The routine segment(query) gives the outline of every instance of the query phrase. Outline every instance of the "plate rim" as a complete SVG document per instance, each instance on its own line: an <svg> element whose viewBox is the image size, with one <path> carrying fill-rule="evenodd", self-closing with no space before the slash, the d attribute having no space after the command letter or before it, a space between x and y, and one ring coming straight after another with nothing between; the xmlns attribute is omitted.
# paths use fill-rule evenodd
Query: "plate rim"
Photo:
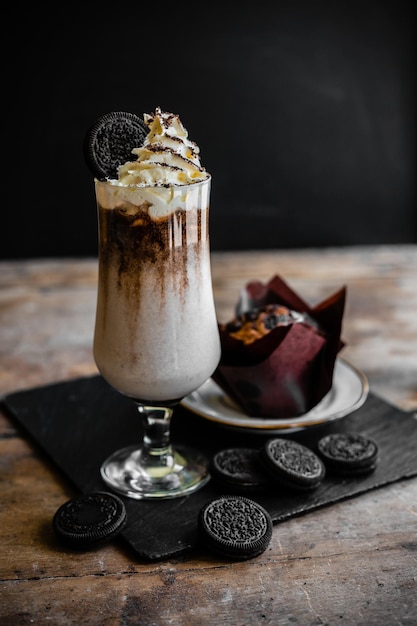
<svg viewBox="0 0 417 626"><path fill-rule="evenodd" d="M342 357L337 357L336 362L338 362L351 371L355 375L361 386L361 393L354 403L330 415L316 416L308 417L311 412L317 409L321 402L323 402L326 396L314 407L309 412L293 418L285 418L285 422L280 422L280 420L268 420L268 418L253 418L242 413L242 419L254 420L251 424L234 423L226 417L210 415L202 409L198 409L190 398L192 393L185 397L180 403L183 407L199 416L212 422L230 428L247 431L266 431L271 432L275 431L280 432L297 429L300 429L321 424L339 419L351 413L361 407L366 400L369 393L369 383L365 374L357 367ZM216 384L211 377L206 382L193 393L198 392L201 387L209 381ZM228 395L221 388L217 385L224 395Z"/></svg>

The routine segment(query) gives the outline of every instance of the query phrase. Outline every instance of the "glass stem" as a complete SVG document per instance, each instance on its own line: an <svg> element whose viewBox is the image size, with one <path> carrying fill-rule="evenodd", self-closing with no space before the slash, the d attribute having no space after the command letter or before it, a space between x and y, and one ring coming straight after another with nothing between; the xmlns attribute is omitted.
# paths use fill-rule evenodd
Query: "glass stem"
<svg viewBox="0 0 417 626"><path fill-rule="evenodd" d="M173 412L173 408L167 407L163 407L147 406L138 404L138 411L142 419L144 432L143 433L143 445L141 455L141 463L146 467L156 469L165 469L170 470L174 464L174 453L173 448L170 443L170 431L171 419Z"/></svg>

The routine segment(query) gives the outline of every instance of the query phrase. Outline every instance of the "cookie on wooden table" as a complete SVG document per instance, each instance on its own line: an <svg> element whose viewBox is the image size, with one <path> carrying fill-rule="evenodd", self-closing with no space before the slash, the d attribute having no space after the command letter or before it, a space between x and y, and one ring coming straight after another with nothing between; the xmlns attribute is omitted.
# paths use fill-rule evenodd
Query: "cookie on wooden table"
<svg viewBox="0 0 417 626"><path fill-rule="evenodd" d="M60 542L69 547L79 549L92 549L111 540L120 533L126 522L127 516L125 506L122 500L114 494L103 492L95 492L76 497L64 503L56 512L53 519L53 527Z"/></svg>

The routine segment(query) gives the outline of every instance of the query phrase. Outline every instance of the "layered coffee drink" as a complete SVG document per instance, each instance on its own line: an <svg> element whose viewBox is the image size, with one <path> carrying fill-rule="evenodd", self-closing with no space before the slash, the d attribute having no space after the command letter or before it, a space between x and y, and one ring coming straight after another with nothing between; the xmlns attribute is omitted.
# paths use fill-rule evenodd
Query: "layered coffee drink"
<svg viewBox="0 0 417 626"><path fill-rule="evenodd" d="M99 278L94 347L94 357L99 370L107 381L120 392L142 403L164 404L179 400L197 388L211 376L220 359L220 343L212 290L209 242L209 224L210 175L201 167L198 147L188 139L187 132L177 116L157 110L145 118L149 131L145 144L132 151L138 159L120 166L117 179L95 180L99 228Z"/></svg>

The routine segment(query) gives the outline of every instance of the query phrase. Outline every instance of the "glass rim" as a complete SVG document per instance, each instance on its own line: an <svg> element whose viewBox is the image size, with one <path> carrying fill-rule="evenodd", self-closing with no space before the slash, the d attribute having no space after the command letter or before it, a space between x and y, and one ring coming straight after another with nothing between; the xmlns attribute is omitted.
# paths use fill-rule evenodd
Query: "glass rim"
<svg viewBox="0 0 417 626"><path fill-rule="evenodd" d="M183 184L172 183L166 184L120 184L117 179L110 179L100 180L94 176L94 185L104 185L115 188L126 189L166 189L173 188L178 189L202 186L202 185L206 184L211 181L212 177L209 173L206 173L206 178L194 182Z"/></svg>

